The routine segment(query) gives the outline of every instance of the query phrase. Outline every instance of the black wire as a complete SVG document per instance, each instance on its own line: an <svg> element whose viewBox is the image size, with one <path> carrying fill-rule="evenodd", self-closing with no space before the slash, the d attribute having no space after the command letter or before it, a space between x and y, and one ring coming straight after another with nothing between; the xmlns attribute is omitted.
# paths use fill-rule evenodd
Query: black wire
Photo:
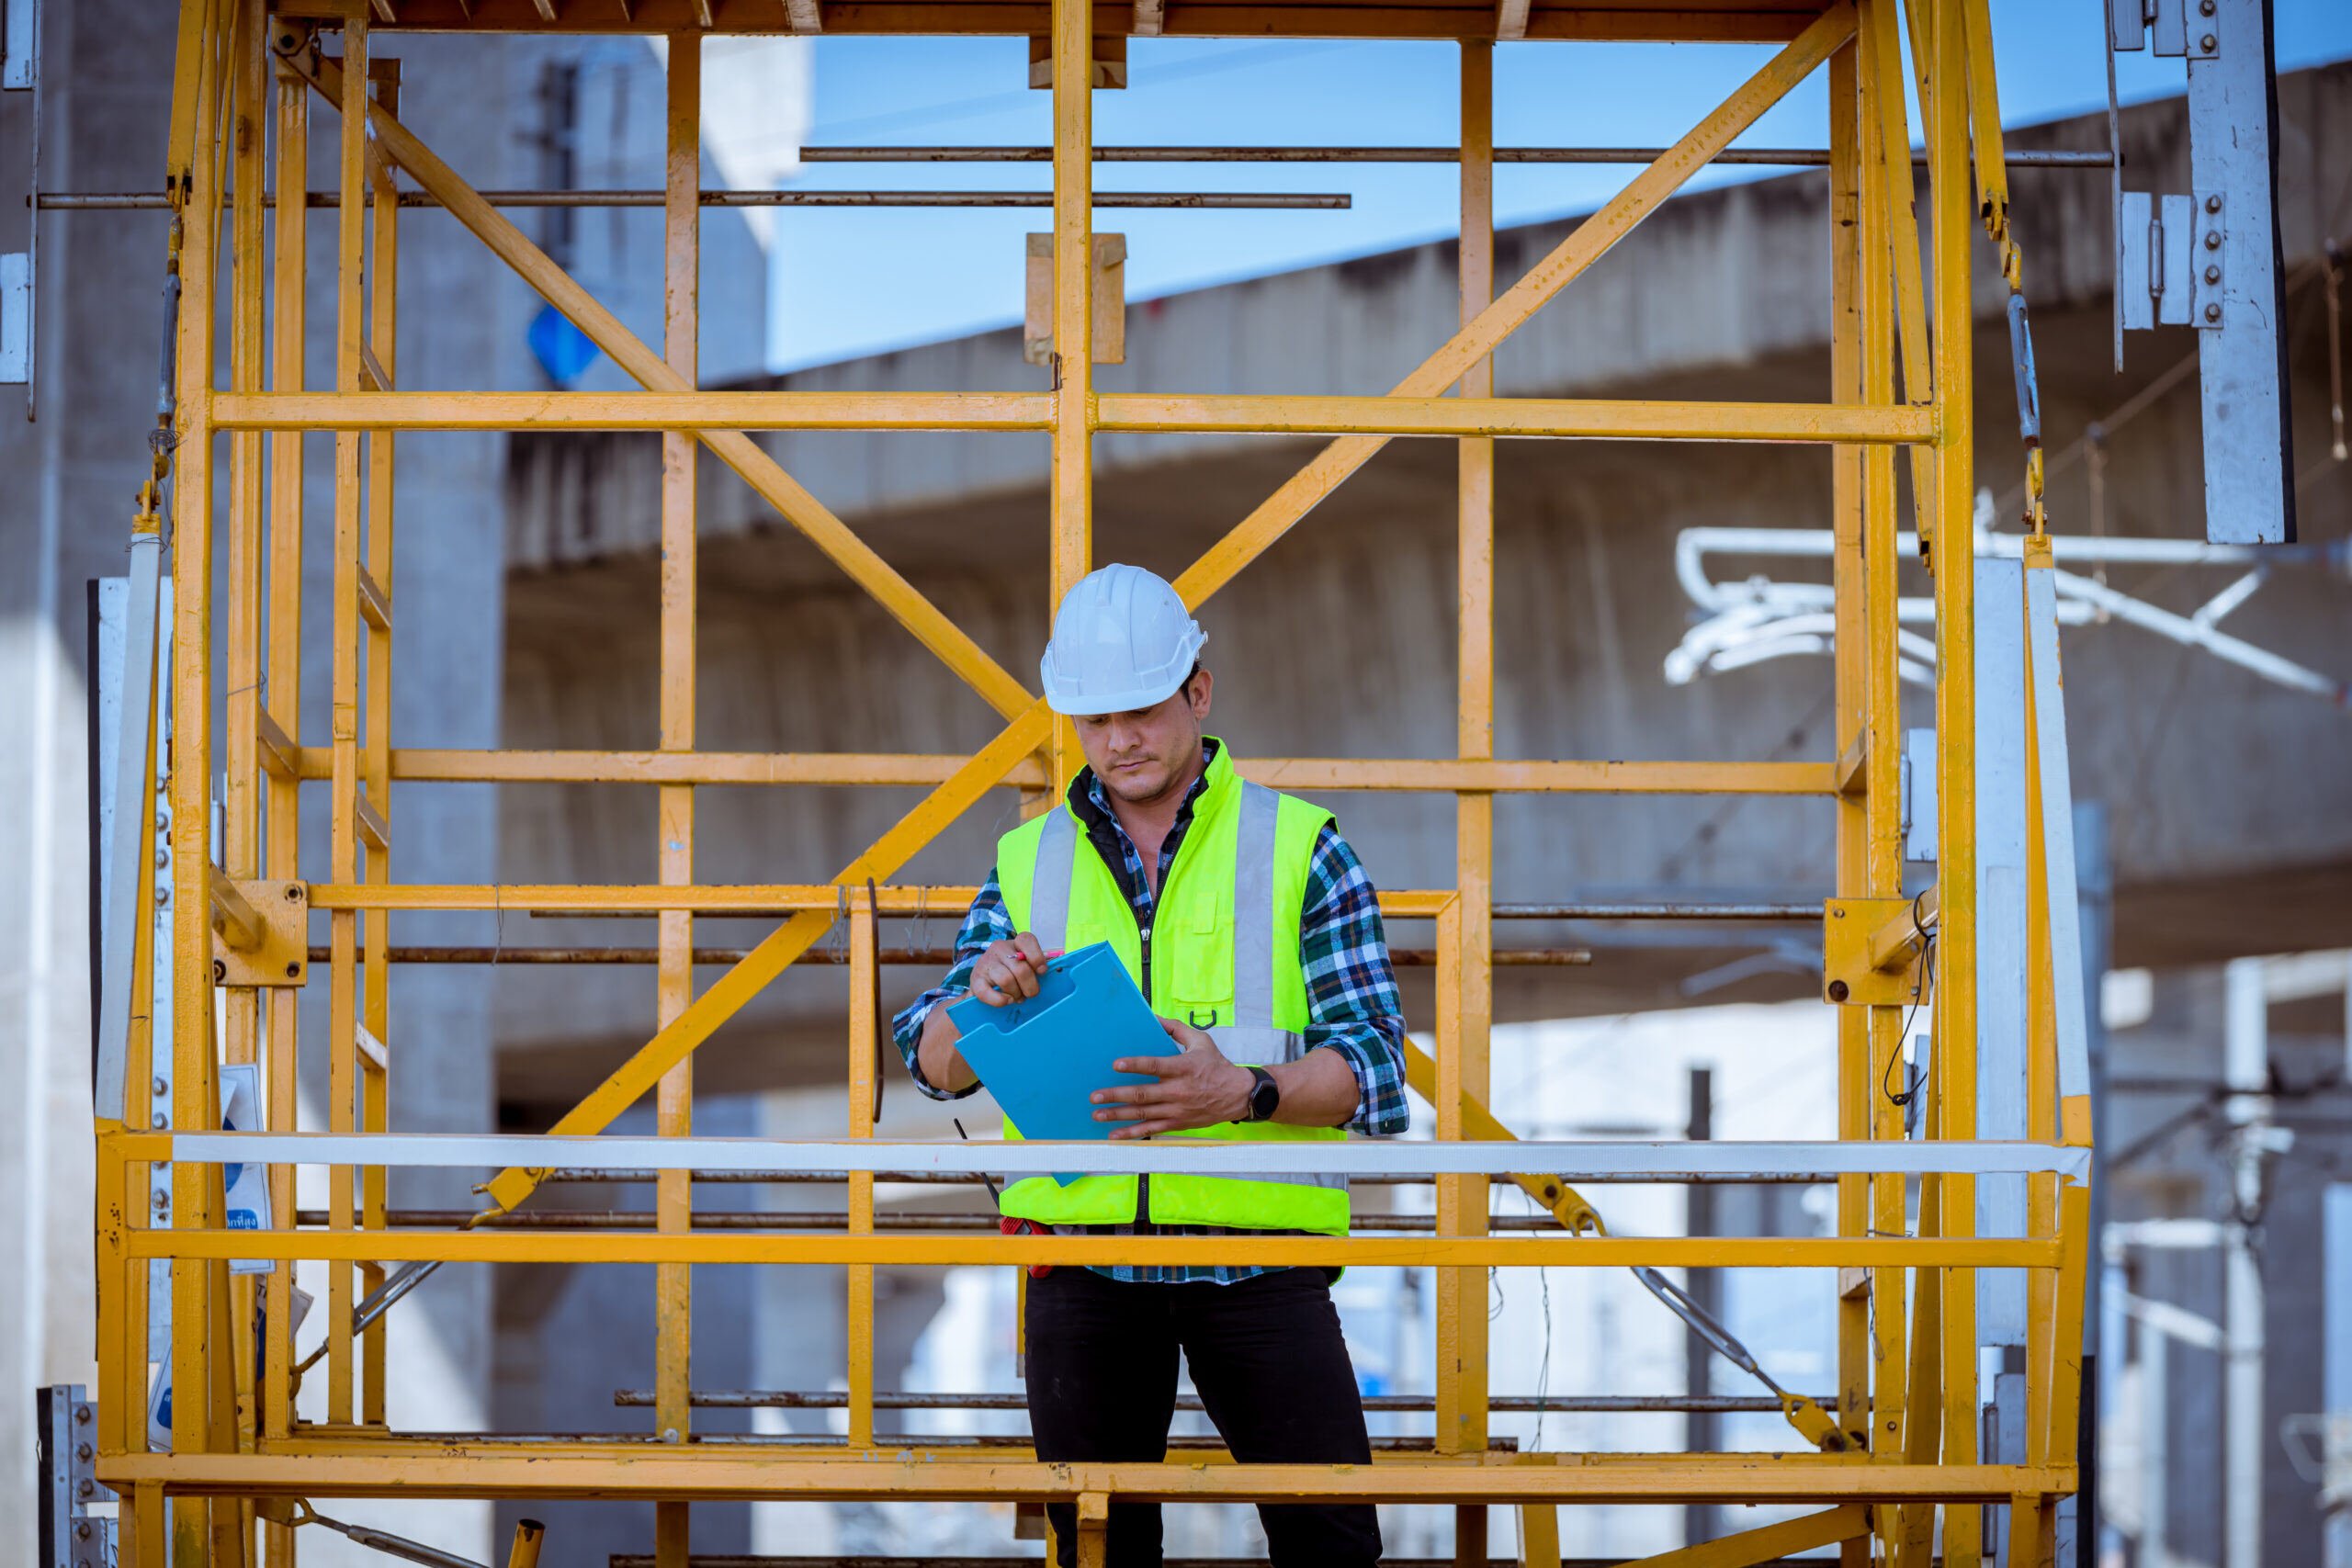
<svg viewBox="0 0 2352 1568"><path fill-rule="evenodd" d="M1935 976L1934 953L1937 932L1923 924L1920 906L1926 895L1925 889L1911 901L1910 910L1916 936L1921 948L1922 978L1904 1020L1895 1050L1891 1053L1882 1075L1881 1091L1894 1107L1907 1109L1916 1100L1926 1077L1925 1071L1914 1066L1906 1069L1905 1088L1899 1093L1890 1087L1892 1073L1910 1038L1911 1028L1919 1011L1932 995Z"/></svg>

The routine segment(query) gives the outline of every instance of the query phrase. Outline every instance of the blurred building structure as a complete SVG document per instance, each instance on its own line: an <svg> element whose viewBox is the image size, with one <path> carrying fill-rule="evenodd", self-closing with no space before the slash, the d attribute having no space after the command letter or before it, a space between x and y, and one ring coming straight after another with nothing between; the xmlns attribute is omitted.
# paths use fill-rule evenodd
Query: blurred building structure
<svg viewBox="0 0 2352 1568"><path fill-rule="evenodd" d="M153 358L162 218L53 219L43 238L45 342L40 424L0 423L0 468L40 479L0 498L0 799L33 803L0 816L0 1057L24 1131L1 1137L0 1243L23 1290L0 1298L0 1344L23 1349L0 1391L80 1378L87 1352L86 936L81 583L113 570L153 413L148 385L119 368ZM2114 622L2070 630L2065 646L2077 791L2107 808L2115 959L2109 1016L2110 1218L2242 1219L2224 1072L2230 961L2352 944L2352 727L2342 708ZM1828 514L1829 463L1811 450L1692 448L1669 474L1592 444L1503 443L1498 464L1499 755L1820 757L1830 748L1826 665L1786 660L1672 685L1665 669L1693 613L1674 571L1678 531L1705 525L1812 529ZM655 741L658 436L403 437L404 618L395 698L402 746L650 747ZM1498 977L1497 1100L1553 1135L1679 1129L1693 1066L1715 1074L1715 1136L1811 1137L1831 1130L1817 932L1803 925L1683 931L1515 924L1502 944L1592 947L1590 968L1507 968ZM1453 671L1396 652L1451 644L1453 446L1398 440L1204 615L1219 685L1216 728L1243 754L1385 755L1451 749ZM1825 180L1799 174L1679 197L1498 355L1498 389L1509 395L1814 397L1828 386ZM985 740L989 715L730 477L704 469L700 744L710 750L936 751ZM2126 375L2109 369L2112 233L2103 174L2018 173L2015 220L2030 248L2057 533L2202 538L2195 383L2159 391L2188 334L2136 338ZM765 434L759 439L938 604L1016 670L1043 645L1046 444L1030 435ZM1385 388L1454 321L1453 247L1441 243L1136 304L1104 389L1359 392ZM540 1431L643 1430L612 1392L650 1382L650 1269L446 1269L396 1321L437 1338L439 1382L395 1395L395 1424ZM544 1126L652 1029L652 970L447 967L399 981L393 1004L426 1069L404 1073L395 1128ZM2263 1184L2265 1557L2315 1561L2321 1517L2277 1429L2319 1399L2329 1188L2351 1154L2342 1006L2312 994L2267 1006L2267 1120L2296 1134ZM1833 826L1819 802L1502 799L1497 897L1819 899ZM661 73L637 44L514 39L450 55L403 114L452 145L501 148L503 166L463 171L485 186L659 184ZM2352 235L2352 64L2282 78L2282 214L2305 539L2352 537L2352 466L2330 455L2324 257ZM400 880L652 881L651 789L404 784ZM1494 1335L1498 1393L1681 1392L1682 1336L1622 1274L1510 1279ZM1097 491L1097 556L1180 565L1287 475L1301 448L1277 438L1104 436ZM802 964L697 1056L698 1130L793 1136L836 1125L841 969ZM153 41L93 0L50 18L47 184L95 190L153 186L167 73L117 54ZM1016 328L773 378L755 378L766 274L755 234L706 223L706 315L740 323L704 344L704 383L875 389L1039 386ZM842 1293L818 1271L699 1270L697 1385L822 1391L842 1362ZM879 1387L1011 1390L1007 1271L883 1270ZM894 793L705 791L698 807L700 875L712 881L820 880L906 802ZM412 288L497 301L491 330L406 361L424 385L546 386L529 335L539 302L443 220L420 212L403 233ZM700 1551L1012 1550L1004 1515L806 1504L696 1510ZM2221 1567L2222 1359L2167 1341L2162 1539L2173 1557ZM2275 571L2232 628L2299 663L2352 678L2352 590L2338 558ZM640 333L658 321L658 216L546 211L531 231ZM1383 884L1439 886L1451 878L1453 815L1445 801L1362 795L1331 801ZM1826 1291L1795 1274L1732 1289L1733 1324L1796 1385L1829 1371ZM1363 1375L1419 1375L1426 1286L1369 1271L1342 1298ZM2117 1276L2133 1297L2224 1318L2222 1251L2136 1250ZM650 943L650 921L543 921L520 914L401 926L402 941ZM1980 471L1998 484L2016 468L1996 273L1980 265ZM650 1548L650 1507L577 1503L551 1514L550 1564ZM2181 187L2186 119L2168 101L2123 115L2129 184ZM910 867L914 880L972 881L1019 801L1004 790ZM1564 1521L1571 1551L1634 1555L1681 1540L1678 1518L1630 1510ZM1547 1447L1670 1445L1669 1417L1544 1415ZM2115 568L2115 585L2189 613L2219 585L2185 572ZM2112 1348L2113 1422L2149 1390L2141 1314ZM949 1137L948 1111L891 1084L882 1134ZM2144 1450L2116 1442L2117 1517L2147 1530ZM1625 1192L1625 1228L1660 1235L1688 1223L1677 1196ZM2016 147L2103 148L2103 118L2017 132ZM1794 1196L1716 1223L1758 1232L1823 1224ZM1565 223L1498 235L1500 282L1558 239ZM1252 1528L1238 1509L1174 1538L1204 1551L1239 1550ZM739 1430L827 1430L827 1411L742 1412ZM884 945L944 943L959 910L892 926ZM1433 1509L1391 1521L1400 1549L1441 1549ZM972 1208L962 1197L885 1190L901 1210ZM979 1415L907 1416L925 1431L994 1430ZM697 942L740 946L756 927L705 919ZM28 1473L20 1426L0 1424L11 1484ZM1785 1442L1776 1420L1731 1417L1736 1440ZM647 1209L650 1190L600 1188L594 1201ZM1426 971L1408 971L1408 1009L1428 1021ZM1534 1414L1497 1417L1497 1431L1536 1440ZM317 367L331 302L311 303ZM327 517L321 442L311 516ZM574 384L619 384L595 363Z"/></svg>

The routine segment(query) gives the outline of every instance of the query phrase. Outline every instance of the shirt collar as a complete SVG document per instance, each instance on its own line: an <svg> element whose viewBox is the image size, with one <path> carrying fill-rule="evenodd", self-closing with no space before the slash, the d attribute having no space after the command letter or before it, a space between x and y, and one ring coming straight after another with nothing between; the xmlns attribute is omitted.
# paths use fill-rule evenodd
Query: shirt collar
<svg viewBox="0 0 2352 1568"><path fill-rule="evenodd" d="M1090 822L1106 820L1116 826L1117 820L1106 791L1091 766L1073 780L1069 794L1070 804L1081 819ZM1215 761L1220 742L1214 737L1204 737L1202 744L1203 770L1187 792L1176 818L1178 826L1187 823L1198 801L1208 786L1211 763Z"/></svg>

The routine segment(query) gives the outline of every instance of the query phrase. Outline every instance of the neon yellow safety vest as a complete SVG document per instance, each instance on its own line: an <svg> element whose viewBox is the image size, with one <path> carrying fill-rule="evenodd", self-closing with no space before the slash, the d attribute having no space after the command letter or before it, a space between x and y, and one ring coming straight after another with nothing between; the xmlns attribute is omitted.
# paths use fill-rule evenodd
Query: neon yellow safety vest
<svg viewBox="0 0 2352 1568"><path fill-rule="evenodd" d="M1140 931L1129 902L1066 800L1001 839L997 872L1010 918L1050 952L1109 942L1159 1012L1208 1030L1222 1054L1238 1064L1271 1066L1298 1057L1310 1014L1300 954L1301 919L1314 846L1330 814L1304 801L1239 779L1218 741L1188 829L1156 899L1152 931ZM1344 1177L1272 1175L1231 1178L1168 1174L1144 1179L1150 1223L1346 1235L1350 1197ZM1001 1213L1050 1224L1117 1224L1137 1220L1138 1177L1098 1174L1062 1186L1049 1177L1031 1177L1005 1189ZM1175 1135L1248 1141L1338 1140L1343 1129L1228 1122Z"/></svg>

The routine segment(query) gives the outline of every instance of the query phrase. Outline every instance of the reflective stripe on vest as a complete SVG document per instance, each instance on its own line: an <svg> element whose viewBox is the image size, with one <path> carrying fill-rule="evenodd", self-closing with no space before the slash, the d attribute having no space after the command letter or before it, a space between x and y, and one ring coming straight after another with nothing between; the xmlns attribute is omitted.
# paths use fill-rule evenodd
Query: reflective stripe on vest
<svg viewBox="0 0 2352 1568"><path fill-rule="evenodd" d="M1231 903L1212 897L1208 907L1221 914L1220 929L1193 931L1203 916L1199 877L1211 873L1180 850L1184 897L1170 908L1164 886L1154 935L1154 1007L1178 1018L1182 991L1163 998L1159 981L1183 973L1204 955L1184 944L1221 941L1230 944L1230 1004L1204 1022L1227 1059L1244 1065L1271 1066L1295 1059L1304 1051L1303 1034L1284 1023L1285 1013L1303 1027L1307 1016L1304 983L1295 961L1284 966L1291 994L1277 1003L1277 941L1295 941L1295 919L1278 939L1275 909L1285 868L1298 889L1326 815L1300 801L1292 846L1283 845L1283 795L1237 778L1222 753L1211 764L1220 799L1197 804L1234 814ZM1254 1173L1228 1178L1167 1176L1151 1179L1150 1219L1158 1222L1344 1233L1348 1222L1345 1178ZM1069 946L1073 890L1081 874L1114 884L1090 842L1081 860L1080 823L1065 805L1005 837L998 869L1012 916L1050 953ZM1138 1218L1134 1178L1088 1177L1064 1188L1044 1177L1015 1182L1004 1193L1004 1213L1061 1224L1124 1224ZM1244 1141L1333 1139L1346 1135L1341 1130L1263 1123L1225 1123L1182 1134ZM1114 940L1130 964L1140 964L1140 949ZM1093 938L1107 909L1090 915L1087 936ZM1106 895L1097 886L1088 896L1099 906ZM1284 868L1285 853L1301 863Z"/></svg>

